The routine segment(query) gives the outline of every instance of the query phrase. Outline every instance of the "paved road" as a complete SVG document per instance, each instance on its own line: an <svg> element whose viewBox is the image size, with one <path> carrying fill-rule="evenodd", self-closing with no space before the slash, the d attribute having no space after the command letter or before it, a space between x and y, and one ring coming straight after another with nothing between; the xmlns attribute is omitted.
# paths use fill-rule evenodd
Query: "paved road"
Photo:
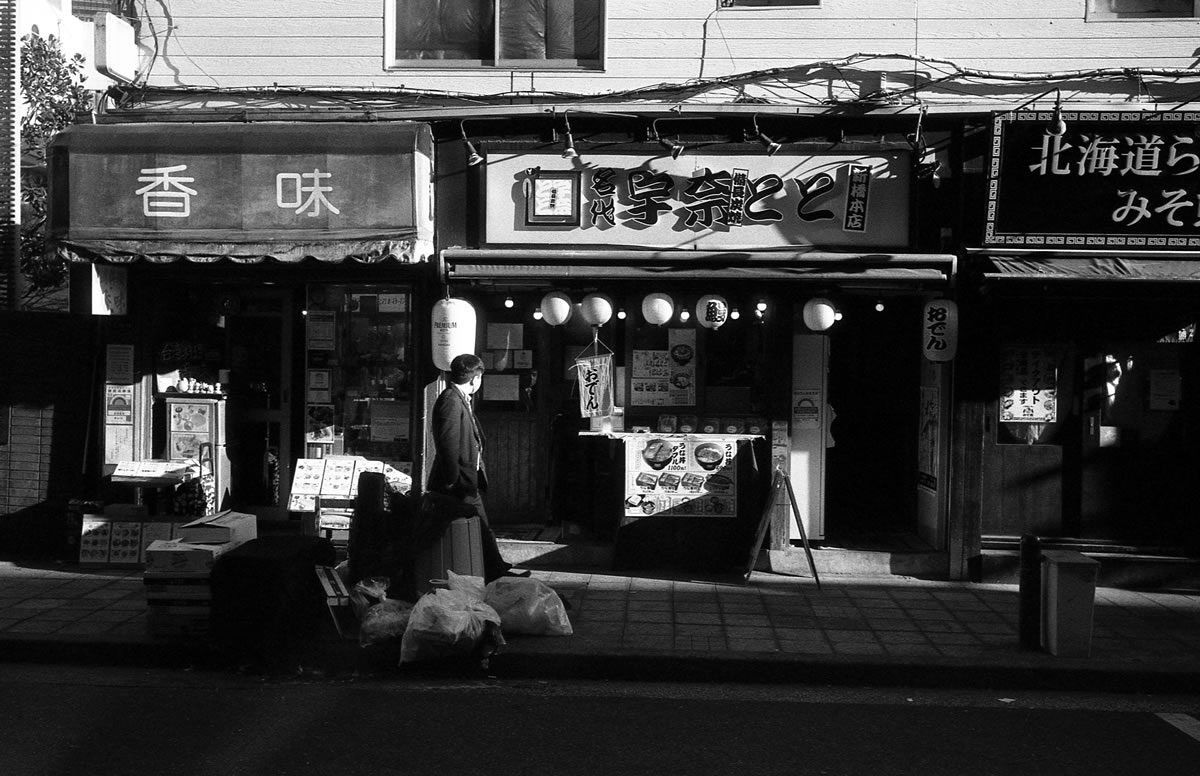
<svg viewBox="0 0 1200 776"><path fill-rule="evenodd" d="M0 773L27 776L70 774L288 775L427 774L508 776L724 774L948 774L1191 774L1200 757L1200 697L1022 693L1007 697L973 691L585 682L262 680L205 672L0 665Z"/></svg>

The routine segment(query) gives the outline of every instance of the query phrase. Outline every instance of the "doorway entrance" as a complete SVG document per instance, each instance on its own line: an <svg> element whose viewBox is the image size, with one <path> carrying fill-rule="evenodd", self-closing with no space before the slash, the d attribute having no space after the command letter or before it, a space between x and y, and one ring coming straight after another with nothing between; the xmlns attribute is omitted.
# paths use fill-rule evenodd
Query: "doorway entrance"
<svg viewBox="0 0 1200 776"><path fill-rule="evenodd" d="M871 297L853 296L838 303L844 317L830 330L828 393L834 419L830 428L833 446L826 449L826 543L865 548L911 543L916 540L917 449L920 393L920 322L922 302L919 298L891 297L881 301Z"/></svg>

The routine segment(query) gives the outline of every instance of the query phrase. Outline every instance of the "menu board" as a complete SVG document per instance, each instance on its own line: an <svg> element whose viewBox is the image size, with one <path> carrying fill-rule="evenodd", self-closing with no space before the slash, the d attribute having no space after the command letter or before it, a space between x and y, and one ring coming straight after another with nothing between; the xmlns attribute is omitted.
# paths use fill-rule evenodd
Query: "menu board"
<svg viewBox="0 0 1200 776"><path fill-rule="evenodd" d="M624 513L625 517L675 516L737 517L737 471L734 461L737 451L738 438L715 435L664 435L640 434L624 437L626 459Z"/></svg>
<svg viewBox="0 0 1200 776"><path fill-rule="evenodd" d="M696 402L696 346L695 331L688 329L670 329L668 350L633 350L632 357L630 403L634 406L694 406Z"/></svg>

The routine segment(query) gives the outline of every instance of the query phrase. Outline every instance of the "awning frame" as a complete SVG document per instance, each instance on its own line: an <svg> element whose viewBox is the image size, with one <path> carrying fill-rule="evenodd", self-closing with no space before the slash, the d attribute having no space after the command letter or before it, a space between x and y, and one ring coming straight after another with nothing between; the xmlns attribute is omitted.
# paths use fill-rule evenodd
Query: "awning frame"
<svg viewBox="0 0 1200 776"><path fill-rule="evenodd" d="M447 283L462 281L562 282L596 280L646 280L656 278L684 281L739 280L816 281L833 284L872 286L930 284L953 287L957 273L957 256L953 254L903 254L883 252L841 252L782 250L737 250L709 251L689 250L468 248L450 247L439 252L439 276Z"/></svg>

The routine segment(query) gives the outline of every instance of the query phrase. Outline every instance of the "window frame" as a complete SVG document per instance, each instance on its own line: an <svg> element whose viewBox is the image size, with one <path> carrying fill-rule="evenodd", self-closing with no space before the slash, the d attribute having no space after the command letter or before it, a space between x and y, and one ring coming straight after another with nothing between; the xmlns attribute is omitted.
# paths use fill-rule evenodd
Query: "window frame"
<svg viewBox="0 0 1200 776"><path fill-rule="evenodd" d="M784 8L793 7L820 8L823 0L720 0L721 8Z"/></svg>
<svg viewBox="0 0 1200 776"><path fill-rule="evenodd" d="M1105 0L1088 0L1086 5L1085 22L1136 22L1173 21L1193 19L1200 19L1200 0L1192 0L1192 10L1190 16L1178 15L1172 15L1160 12L1146 12L1097 10L1096 6Z"/></svg>
<svg viewBox="0 0 1200 776"><path fill-rule="evenodd" d="M597 26L599 52L596 60L558 59L506 59L498 57L491 59L401 59L396 56L396 28L398 16L397 4L407 0L384 0L384 37L383 70L388 71L417 69L426 70L479 70L492 72L505 70L568 71L604 71L607 66L608 43L607 34L607 15L609 0L597 0L599 7ZM500 51L499 2L494 7L494 23L493 51Z"/></svg>

